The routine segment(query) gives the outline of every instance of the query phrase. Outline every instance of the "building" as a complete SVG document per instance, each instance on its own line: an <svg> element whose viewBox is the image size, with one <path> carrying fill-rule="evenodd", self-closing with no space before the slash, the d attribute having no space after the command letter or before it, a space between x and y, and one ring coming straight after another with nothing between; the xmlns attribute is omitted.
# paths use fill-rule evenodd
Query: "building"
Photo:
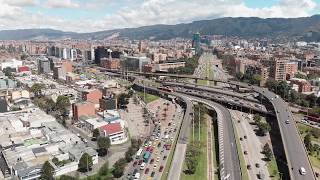
<svg viewBox="0 0 320 180"><path fill-rule="evenodd" d="M17 72L18 68L18 67L22 66L23 63L21 63L23 62L15 59L11 59L13 60L9 60L1 63L1 70L5 69L5 68L9 67L16 70Z"/></svg>
<svg viewBox="0 0 320 180"><path fill-rule="evenodd" d="M92 132L94 129L98 129L108 124L108 122L103 120L101 117L95 116L81 116L79 119L80 123L82 124L82 128L86 131L88 132Z"/></svg>
<svg viewBox="0 0 320 180"><path fill-rule="evenodd" d="M116 59L102 58L100 62L101 66L102 67L103 67L107 69L113 70L117 70L120 69L120 59Z"/></svg>
<svg viewBox="0 0 320 180"><path fill-rule="evenodd" d="M40 58L42 59L38 59L38 72L39 74L43 74L50 73L51 71L50 61L46 58Z"/></svg>
<svg viewBox="0 0 320 180"><path fill-rule="evenodd" d="M291 80L290 78L291 85L297 85L298 87L298 92L304 93L305 92L311 92L312 90L312 86L307 80L298 78L292 78Z"/></svg>
<svg viewBox="0 0 320 180"><path fill-rule="evenodd" d="M88 90L84 90L82 93L82 99L86 101L91 102L95 104L98 104L99 106L99 101L102 97L102 92L98 89L86 89Z"/></svg>
<svg viewBox="0 0 320 180"><path fill-rule="evenodd" d="M185 62L166 62L168 63L155 64L155 71L162 72L168 72L169 69L173 69L181 67L185 67Z"/></svg>
<svg viewBox="0 0 320 180"><path fill-rule="evenodd" d="M121 125L121 123L111 123L101 127L100 129L102 130L105 137L109 137L111 144L119 144L125 142L127 140L127 136L124 130Z"/></svg>
<svg viewBox="0 0 320 180"><path fill-rule="evenodd" d="M73 119L74 121L78 121L81 116L94 116L96 114L95 109L95 105L93 103L89 102L79 102L81 103L76 103L72 104Z"/></svg>
<svg viewBox="0 0 320 180"><path fill-rule="evenodd" d="M108 49L102 46L98 46L94 51L95 61L94 60L95 64L100 65L100 62L102 58L108 58Z"/></svg>
<svg viewBox="0 0 320 180"><path fill-rule="evenodd" d="M53 78L56 79L66 80L66 74L62 66L56 66L55 68L54 66L53 73Z"/></svg>
<svg viewBox="0 0 320 180"><path fill-rule="evenodd" d="M201 48L200 45L201 38L200 33L195 33L194 35L193 33L192 44L192 48L195 48L196 54L200 53Z"/></svg>
<svg viewBox="0 0 320 180"><path fill-rule="evenodd" d="M151 60L149 58L145 57L126 56L125 56L122 56L120 60L121 66L122 69L126 71L137 71L142 72L144 66L151 63Z"/></svg>
<svg viewBox="0 0 320 180"><path fill-rule="evenodd" d="M286 73L286 79L289 79L294 78L294 77L298 70L298 63L294 62L287 62L286 65L285 69Z"/></svg>

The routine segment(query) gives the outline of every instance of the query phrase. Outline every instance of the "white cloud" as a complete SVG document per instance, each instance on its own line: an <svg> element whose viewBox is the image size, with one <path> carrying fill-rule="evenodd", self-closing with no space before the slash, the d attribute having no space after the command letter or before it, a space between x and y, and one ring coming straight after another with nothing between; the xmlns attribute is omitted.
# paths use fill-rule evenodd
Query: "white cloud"
<svg viewBox="0 0 320 180"><path fill-rule="evenodd" d="M111 14L106 11L106 16L98 20L94 19L81 19L81 21L68 19L67 17L63 19L58 17L45 15L40 13L30 13L20 6L10 4L5 2L7 0L0 0L0 29L35 28L52 28L67 31L87 32L127 27L134 27L157 24L172 24L190 22L195 20L210 19L221 17L240 17L238 16L249 17L253 16L265 18L274 17L295 17L308 16L315 10L317 5L314 0L282 0L277 4L270 7L256 8L250 8L241 0L145 0L138 5L139 0L121 0L127 2L125 7L122 7ZM43 4L39 5L39 9L42 6L53 8L75 8L84 9L91 2L90 7L98 7L97 4L106 3L117 3L118 0L93 0L80 4L79 1L71 0L48 0ZM85 10L90 12L90 8Z"/></svg>
<svg viewBox="0 0 320 180"><path fill-rule="evenodd" d="M47 1L44 5L45 7L54 8L79 8L80 6L80 4L71 0L47 0Z"/></svg>
<svg viewBox="0 0 320 180"><path fill-rule="evenodd" d="M27 6L33 6L37 4L37 0L3 0L3 2L1 2L0 0L1 4L6 4L12 6L24 7Z"/></svg>

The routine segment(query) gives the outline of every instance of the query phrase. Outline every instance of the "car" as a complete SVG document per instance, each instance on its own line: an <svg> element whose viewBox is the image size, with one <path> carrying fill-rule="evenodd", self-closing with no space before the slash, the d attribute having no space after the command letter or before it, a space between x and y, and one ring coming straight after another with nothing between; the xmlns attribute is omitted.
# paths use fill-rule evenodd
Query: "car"
<svg viewBox="0 0 320 180"><path fill-rule="evenodd" d="M245 134L244 139L247 139L247 136Z"/></svg>
<svg viewBox="0 0 320 180"><path fill-rule="evenodd" d="M160 157L158 156L156 160L158 163L160 161Z"/></svg>
<svg viewBox="0 0 320 180"><path fill-rule="evenodd" d="M157 146L158 148L161 147L161 142L159 142Z"/></svg>
<svg viewBox="0 0 320 180"><path fill-rule="evenodd" d="M161 165L159 169L159 172L162 172L164 167Z"/></svg>
<svg viewBox="0 0 320 180"><path fill-rule="evenodd" d="M136 166L137 165L137 161L134 161L133 166Z"/></svg>
<svg viewBox="0 0 320 180"><path fill-rule="evenodd" d="M149 168L146 168L145 173L146 174L150 173L149 172Z"/></svg>
<svg viewBox="0 0 320 180"><path fill-rule="evenodd" d="M152 153L154 149L153 147L150 147L149 152Z"/></svg>
<svg viewBox="0 0 320 180"><path fill-rule="evenodd" d="M163 159L164 160L168 157L166 156L164 156Z"/></svg>
<svg viewBox="0 0 320 180"><path fill-rule="evenodd" d="M143 160L139 160L138 165L141 165L143 162Z"/></svg>
<svg viewBox="0 0 320 180"><path fill-rule="evenodd" d="M157 168L157 164L154 164L153 168L156 169Z"/></svg>
<svg viewBox="0 0 320 180"><path fill-rule="evenodd" d="M251 169L251 165L247 165L247 169L250 170Z"/></svg>
<svg viewBox="0 0 320 180"><path fill-rule="evenodd" d="M285 122L286 124L290 124L290 120L288 118Z"/></svg>
<svg viewBox="0 0 320 180"><path fill-rule="evenodd" d="M143 162L140 167L140 170L144 170L146 165L146 164L147 163Z"/></svg>
<svg viewBox="0 0 320 180"><path fill-rule="evenodd" d="M260 168L260 164L258 163L255 164L256 168Z"/></svg>
<svg viewBox="0 0 320 180"><path fill-rule="evenodd" d="M154 160L155 159L151 159L150 162L150 164L153 164Z"/></svg>
<svg viewBox="0 0 320 180"><path fill-rule="evenodd" d="M243 139L244 138L240 137L240 141L243 141Z"/></svg>
<svg viewBox="0 0 320 180"><path fill-rule="evenodd" d="M279 98L278 94L277 96L276 94L275 98Z"/></svg>
<svg viewBox="0 0 320 180"><path fill-rule="evenodd" d="M151 173L151 177L154 177L155 176L155 172L154 171Z"/></svg>
<svg viewBox="0 0 320 180"><path fill-rule="evenodd" d="M301 175L306 175L306 171L304 167L300 167L299 171Z"/></svg>
<svg viewBox="0 0 320 180"><path fill-rule="evenodd" d="M249 153L246 151L244 151L244 154L247 155Z"/></svg>

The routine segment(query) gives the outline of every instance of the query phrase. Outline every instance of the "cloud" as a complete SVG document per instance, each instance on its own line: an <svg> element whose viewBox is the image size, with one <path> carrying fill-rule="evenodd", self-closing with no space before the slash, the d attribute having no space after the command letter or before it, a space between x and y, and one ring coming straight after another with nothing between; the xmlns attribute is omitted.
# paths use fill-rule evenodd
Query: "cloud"
<svg viewBox="0 0 320 180"><path fill-rule="evenodd" d="M62 18L57 16L47 15L44 13L32 13L19 6L15 6L8 3L3 3L0 7L0 29L35 28L52 28L67 31L88 32L112 29L128 27L136 27L157 24L174 24L191 22L195 20L212 19L222 17L260 17L264 18L277 17L294 17L309 16L317 9L317 3L313 0L280 0L277 4L268 7L254 8L248 7L243 0L95 0L83 2L72 0L49 0L38 6L40 12L42 7L53 8L60 8L64 9L77 8L77 11L82 10L88 13L98 9L90 9L89 7L95 8L102 7L98 10L104 11L104 8L112 3L114 5L120 4L116 10L111 12L105 11L105 16L100 19L94 18L82 18L80 23L76 20L66 17ZM72 16L72 10L70 10L70 16ZM92 16L96 15L92 12Z"/></svg>
<svg viewBox="0 0 320 180"><path fill-rule="evenodd" d="M48 0L44 5L45 7L52 8L79 8L80 6L80 4L71 0Z"/></svg>
<svg viewBox="0 0 320 180"><path fill-rule="evenodd" d="M0 1L1 4L4 5L2 4L13 6L24 7L29 6L33 6L37 4L37 0L2 0L2 2Z"/></svg>

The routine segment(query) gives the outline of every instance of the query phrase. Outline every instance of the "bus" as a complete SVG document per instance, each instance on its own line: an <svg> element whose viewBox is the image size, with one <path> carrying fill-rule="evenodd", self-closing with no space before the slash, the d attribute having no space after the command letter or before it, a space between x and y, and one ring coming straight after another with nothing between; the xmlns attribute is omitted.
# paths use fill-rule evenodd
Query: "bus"
<svg viewBox="0 0 320 180"><path fill-rule="evenodd" d="M141 148L137 151L136 155L136 159L139 159L143 151L143 149Z"/></svg>
<svg viewBox="0 0 320 180"><path fill-rule="evenodd" d="M158 87L158 89L164 91L171 92L175 91L171 88L167 87Z"/></svg>
<svg viewBox="0 0 320 180"><path fill-rule="evenodd" d="M150 152L145 152L143 158L145 163L147 163L149 160L151 156Z"/></svg>

